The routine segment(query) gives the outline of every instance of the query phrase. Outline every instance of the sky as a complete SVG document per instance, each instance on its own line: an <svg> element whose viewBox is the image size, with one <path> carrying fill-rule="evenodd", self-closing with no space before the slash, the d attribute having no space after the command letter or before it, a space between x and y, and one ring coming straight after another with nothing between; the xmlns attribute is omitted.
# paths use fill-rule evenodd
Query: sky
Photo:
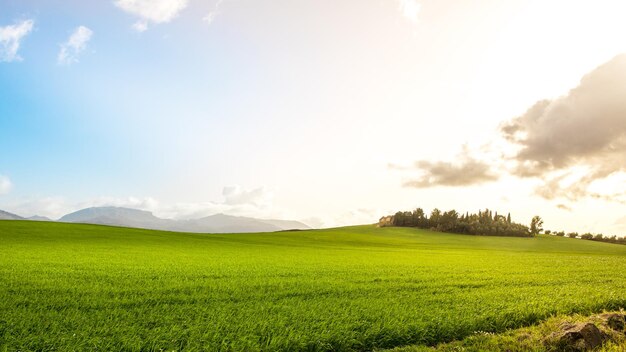
<svg viewBox="0 0 626 352"><path fill-rule="evenodd" d="M58 1L0 0L0 208L24 216L41 215L55 218L87 206L125 206L152 211L158 216L181 219L221 214L302 220L315 228L376 222L382 215L415 208L472 211L487 208L512 213L513 220L527 224L533 215L543 216L546 229L626 235L626 55L626 5L623 1L509 0L265 0L156 0Z"/></svg>

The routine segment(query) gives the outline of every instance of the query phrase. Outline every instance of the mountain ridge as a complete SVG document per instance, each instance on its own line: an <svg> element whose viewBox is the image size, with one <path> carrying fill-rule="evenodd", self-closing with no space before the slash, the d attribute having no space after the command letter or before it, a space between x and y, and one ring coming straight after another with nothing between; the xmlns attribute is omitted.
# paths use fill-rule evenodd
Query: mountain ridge
<svg viewBox="0 0 626 352"><path fill-rule="evenodd" d="M25 220L24 218L15 214L0 210L0 220Z"/></svg>
<svg viewBox="0 0 626 352"><path fill-rule="evenodd" d="M120 207L92 207L79 210L61 217L58 222L97 224L170 231L201 233L234 233L257 232L271 232L289 230L300 230L311 229L311 227L299 221L288 220L260 219L222 214L216 214L196 219L180 220L158 218L149 211Z"/></svg>

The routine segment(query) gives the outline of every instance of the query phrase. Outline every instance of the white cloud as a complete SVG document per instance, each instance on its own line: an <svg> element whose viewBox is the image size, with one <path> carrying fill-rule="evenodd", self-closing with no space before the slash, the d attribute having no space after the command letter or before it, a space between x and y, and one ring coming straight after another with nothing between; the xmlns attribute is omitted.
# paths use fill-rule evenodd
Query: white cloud
<svg viewBox="0 0 626 352"><path fill-rule="evenodd" d="M138 32L143 32L147 30L148 28L148 23L145 21L138 21L132 25L132 28L136 30Z"/></svg>
<svg viewBox="0 0 626 352"><path fill-rule="evenodd" d="M32 31L34 24L34 20L25 20L17 24L0 27L0 62L5 62L20 61L23 59L17 54L20 47L21 40Z"/></svg>
<svg viewBox="0 0 626 352"><path fill-rule="evenodd" d="M154 211L155 215L163 218L182 219L192 219L199 218L221 213L229 215L259 218L263 218L292 219L292 217L285 212L273 207L260 207L250 204L231 205L223 203L210 201L208 202L182 203L177 203L169 205L163 205Z"/></svg>
<svg viewBox="0 0 626 352"><path fill-rule="evenodd" d="M153 212L157 217L176 219L187 219L198 218L220 213L237 216L242 216L260 218L271 218L292 219L294 215L287 211L274 207L272 203L273 193L263 187L250 190L246 190L238 186L230 186L223 189L224 200L220 202L216 201L165 204L152 197L113 197L105 196L77 202L68 200L62 197L52 197L33 199L24 199L8 204L3 204L2 209L26 216L39 215L55 219L67 214L84 208L109 206L133 208ZM3 179L0 175L0 192L3 188ZM10 183L6 177L8 184L10 189Z"/></svg>
<svg viewBox="0 0 626 352"><path fill-rule="evenodd" d="M409 20L413 22L417 22L419 13L422 6L415 0L399 0L399 8L403 16Z"/></svg>
<svg viewBox="0 0 626 352"><path fill-rule="evenodd" d="M219 12L214 11L210 11L204 18L203 16L203 21L210 25L211 24L212 24L216 17L218 13Z"/></svg>
<svg viewBox="0 0 626 352"><path fill-rule="evenodd" d="M219 10L224 0L218 0L215 5L213 10L210 12L204 17L203 16L203 21L210 25L215 19L220 12Z"/></svg>
<svg viewBox="0 0 626 352"><path fill-rule="evenodd" d="M78 62L78 58L83 50L85 49L87 44L93 35L93 31L88 28L84 26L78 26L66 42L61 45L60 51L58 55L58 63L67 65Z"/></svg>
<svg viewBox="0 0 626 352"><path fill-rule="evenodd" d="M28 217L36 215L48 217L52 219L56 219L63 215L73 210L73 209L64 198L58 197L44 197L46 198L32 199L24 199L8 204L3 204L0 208L22 216Z"/></svg>
<svg viewBox="0 0 626 352"><path fill-rule="evenodd" d="M238 186L229 186L224 188L222 193L225 199L225 204L232 205L243 205L248 204L261 207L271 205L272 203L273 193L263 187L250 190L245 190Z"/></svg>
<svg viewBox="0 0 626 352"><path fill-rule="evenodd" d="M13 186L11 181L8 177L1 175L0 176L0 195L9 193L11 191L12 187Z"/></svg>
<svg viewBox="0 0 626 352"><path fill-rule="evenodd" d="M160 208L160 203L155 199L151 197L135 197L132 196L128 197L101 197L77 204L77 208L98 207L107 206L122 207L135 208L143 210L152 211L156 211Z"/></svg>
<svg viewBox="0 0 626 352"><path fill-rule="evenodd" d="M188 0L116 0L114 3L117 7L140 18L132 27L137 31L142 32L148 29L148 24L152 23L156 24L169 22L176 17L182 10L186 8L188 4Z"/></svg>

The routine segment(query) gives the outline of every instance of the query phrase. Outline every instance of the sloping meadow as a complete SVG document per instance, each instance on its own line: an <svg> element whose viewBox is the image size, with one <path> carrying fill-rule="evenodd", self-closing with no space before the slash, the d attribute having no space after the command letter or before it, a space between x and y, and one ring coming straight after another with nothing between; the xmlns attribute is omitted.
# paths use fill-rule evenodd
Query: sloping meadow
<svg viewBox="0 0 626 352"><path fill-rule="evenodd" d="M505 238L445 234L407 228L377 228L369 226L259 234L186 234L89 225L0 221L0 350L81 350L358 351L418 344L429 345L465 338L477 331L494 332L530 325L555 314L585 313L626 307L626 246L546 236L534 238Z"/></svg>

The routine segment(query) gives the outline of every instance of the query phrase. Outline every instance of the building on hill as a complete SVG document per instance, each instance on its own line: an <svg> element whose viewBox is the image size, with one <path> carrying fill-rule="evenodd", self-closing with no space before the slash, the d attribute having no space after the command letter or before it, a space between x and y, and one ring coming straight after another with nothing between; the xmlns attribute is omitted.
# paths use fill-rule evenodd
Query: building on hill
<svg viewBox="0 0 626 352"><path fill-rule="evenodd" d="M393 226L393 216L391 215L389 216L384 216L380 218L378 223L377 226L380 227Z"/></svg>

